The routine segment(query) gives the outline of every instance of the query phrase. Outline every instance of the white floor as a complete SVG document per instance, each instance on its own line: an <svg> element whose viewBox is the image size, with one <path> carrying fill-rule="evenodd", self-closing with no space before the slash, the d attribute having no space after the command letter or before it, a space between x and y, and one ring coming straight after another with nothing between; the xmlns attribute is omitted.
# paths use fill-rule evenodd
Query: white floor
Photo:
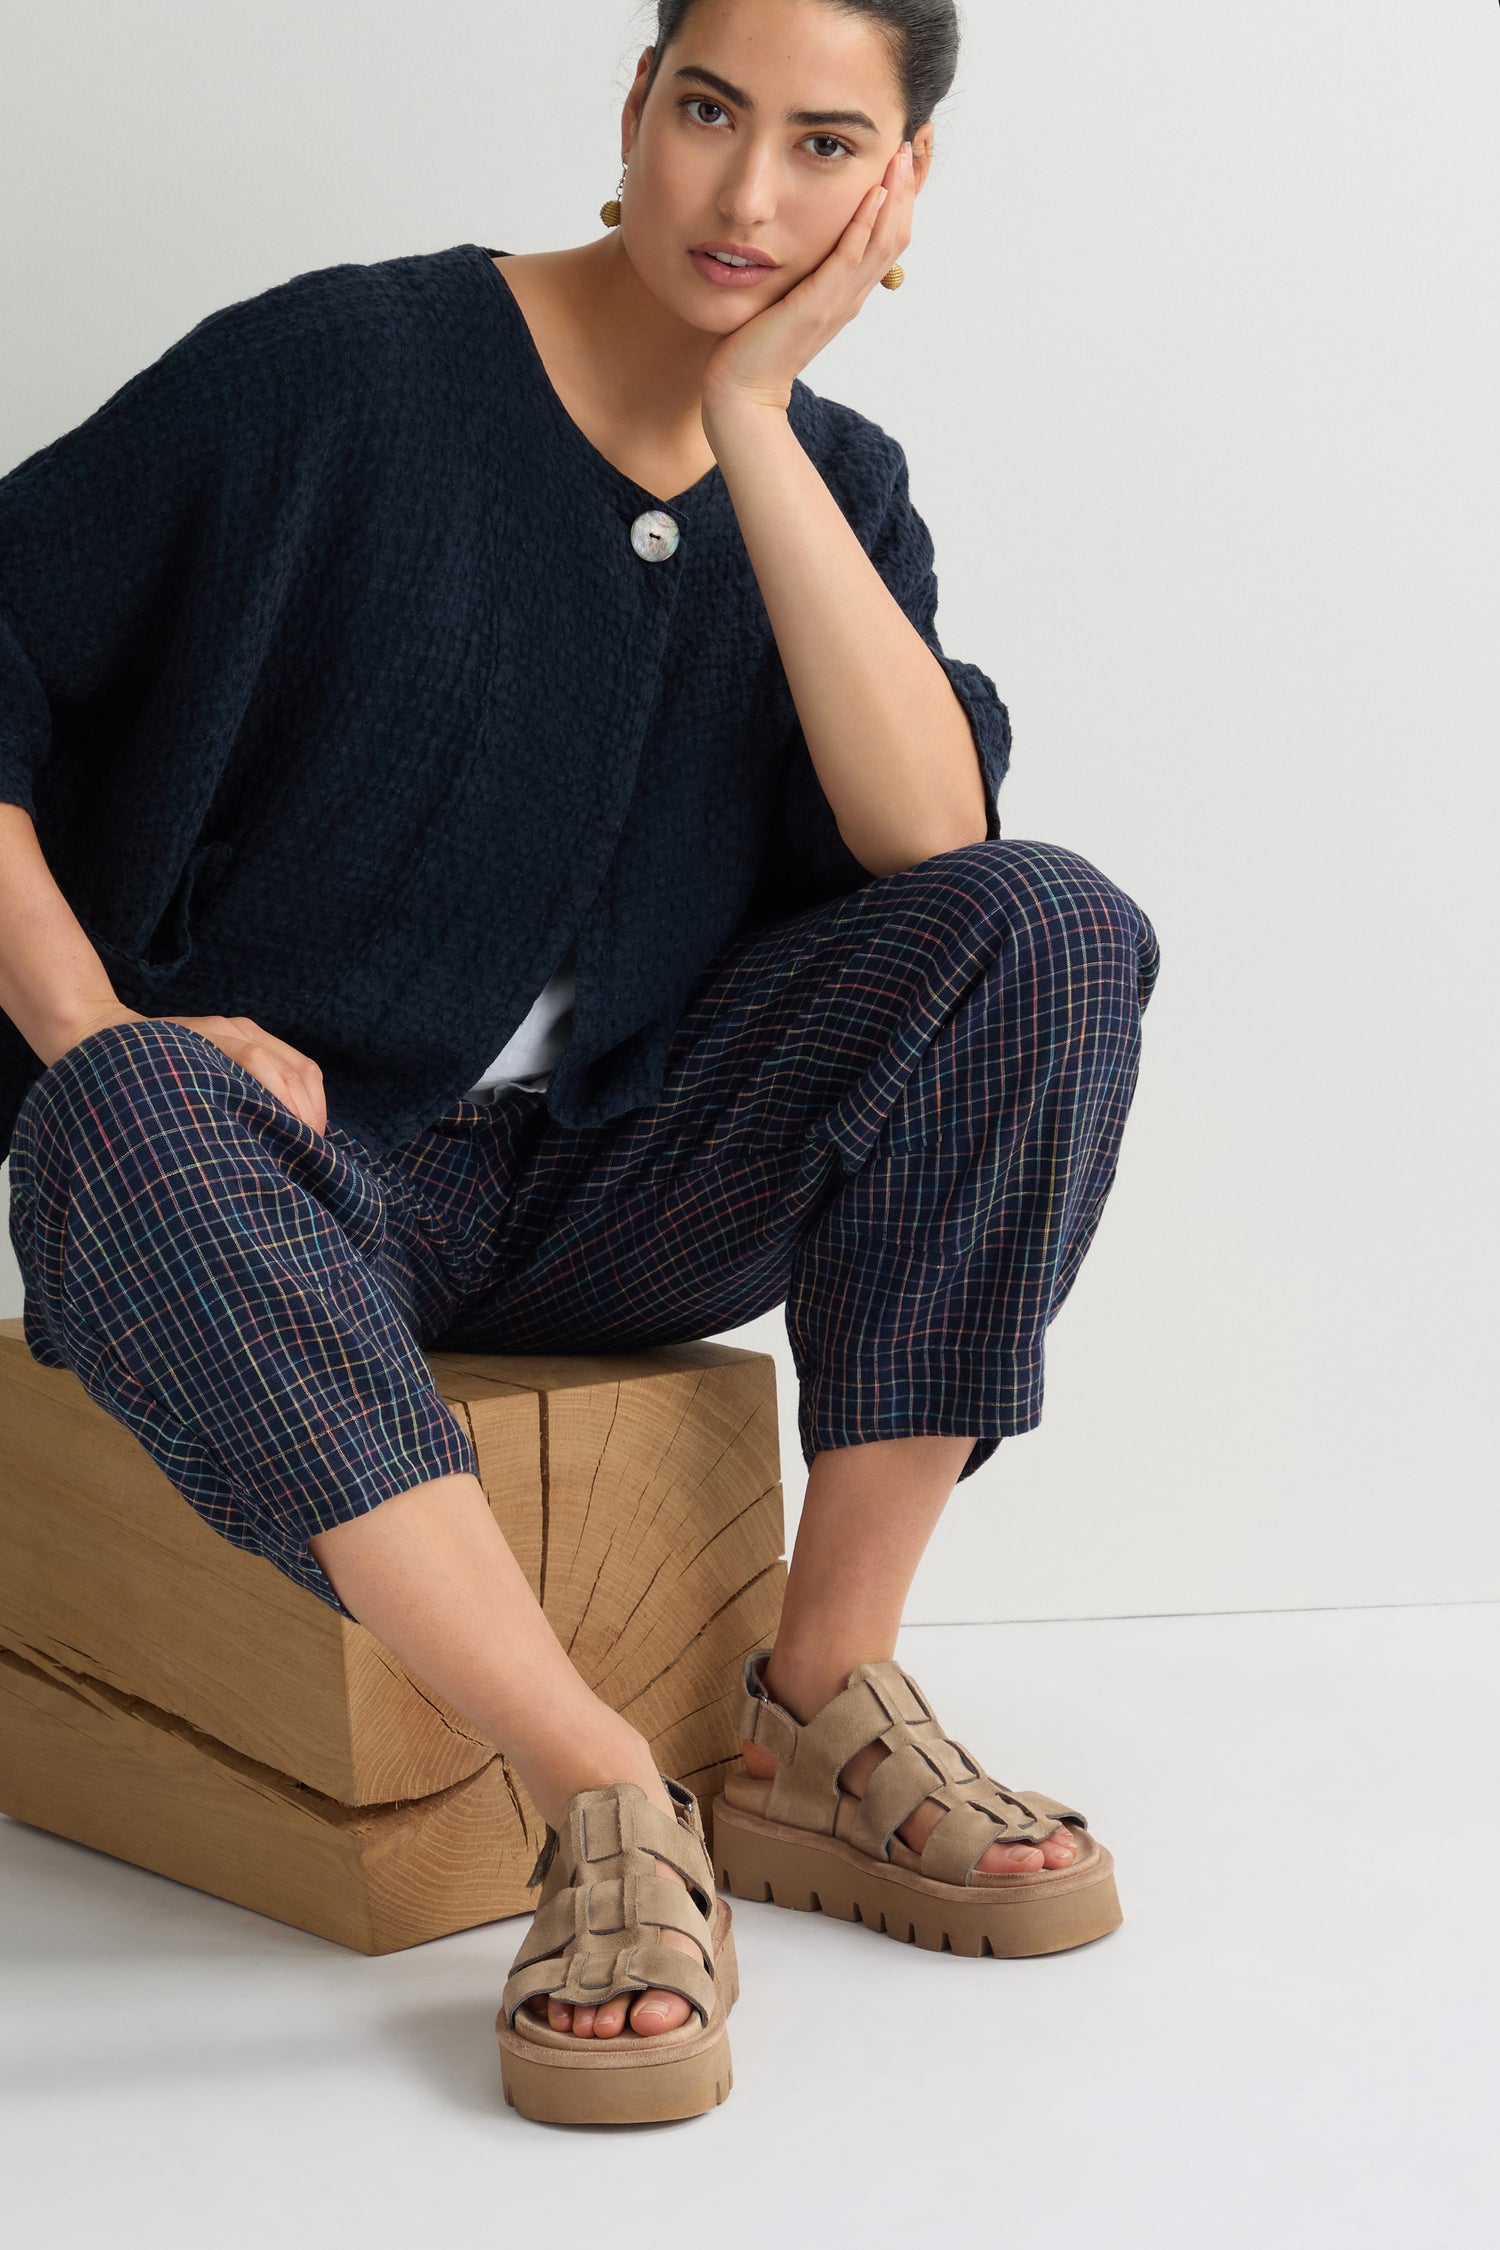
<svg viewBox="0 0 1500 2250"><path fill-rule="evenodd" d="M546 2244L550 2217L575 2197L574 2245L989 2245L1019 2238L1152 2250L1493 2240L1500 2221L1497 1857L1500 1853L1500 1605L1473 1605L909 1629L899 1650L948 1725L1002 1779L1077 1803L1116 1853L1125 1926L1078 1952L1011 1964L924 1953L865 1929L736 1901L744 1991L731 2019L736 2087L716 2114L660 2128L560 2129L525 2124L503 2105L491 2022L523 1919L373 1961L19 1824L1 1821L0 2218L17 2244L161 2250Z"/></svg>

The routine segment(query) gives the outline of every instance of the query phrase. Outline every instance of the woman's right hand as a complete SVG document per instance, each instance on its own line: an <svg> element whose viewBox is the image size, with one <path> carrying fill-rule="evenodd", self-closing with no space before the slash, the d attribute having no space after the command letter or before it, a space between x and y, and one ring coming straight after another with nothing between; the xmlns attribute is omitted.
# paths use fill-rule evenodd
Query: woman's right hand
<svg viewBox="0 0 1500 2250"><path fill-rule="evenodd" d="M245 1016L228 1017L221 1015L147 1017L120 1004L91 1016L72 1032L71 1045L109 1024L149 1020L175 1022L206 1037L272 1092L305 1123L320 1135L327 1132L327 1113L321 1068L310 1058Z"/></svg>

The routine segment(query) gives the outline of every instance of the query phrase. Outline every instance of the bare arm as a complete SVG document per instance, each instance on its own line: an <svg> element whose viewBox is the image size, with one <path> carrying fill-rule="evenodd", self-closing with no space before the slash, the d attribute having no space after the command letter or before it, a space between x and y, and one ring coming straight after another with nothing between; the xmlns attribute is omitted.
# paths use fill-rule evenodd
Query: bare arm
<svg viewBox="0 0 1500 2250"><path fill-rule="evenodd" d="M0 1008L48 1068L82 1038L105 1025L148 1020L119 1001L102 963L49 870L27 808L12 802L0 802ZM207 1016L162 1018L202 1033L265 1085L317 1133L327 1132L327 1116L321 1070L314 1061L246 1017Z"/></svg>
<svg viewBox="0 0 1500 2250"><path fill-rule="evenodd" d="M50 872L26 807L13 803L0 803L0 1007L46 1066L90 1031L112 1022L136 1020L136 1013L119 1002L104 966Z"/></svg>
<svg viewBox="0 0 1500 2250"><path fill-rule="evenodd" d="M892 596L782 410L760 404L706 405L702 418L731 497L780 652L809 752L848 850L876 876L986 836L987 823L982 775L969 718L937 659Z"/></svg>

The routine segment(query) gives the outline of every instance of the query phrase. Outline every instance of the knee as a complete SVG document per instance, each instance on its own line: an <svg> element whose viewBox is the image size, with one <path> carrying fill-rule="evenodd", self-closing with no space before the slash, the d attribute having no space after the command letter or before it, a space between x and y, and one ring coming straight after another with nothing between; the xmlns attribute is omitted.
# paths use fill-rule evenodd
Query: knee
<svg viewBox="0 0 1500 2250"><path fill-rule="evenodd" d="M203 1070L211 1043L179 1024L163 1019L144 1018L103 1026L68 1047L30 1086L16 1121L17 1134L27 1139L33 1134L51 1143L86 1138L117 1111L156 1115L190 1095Z"/></svg>
<svg viewBox="0 0 1500 2250"><path fill-rule="evenodd" d="M144 1017L103 1026L78 1040L53 1062L36 1083L37 1091L49 1086L58 1087L81 1077L93 1084L101 1084L123 1075L134 1078L145 1072L170 1074L175 1060L190 1049L196 1060L202 1056L202 1038L169 1019Z"/></svg>
<svg viewBox="0 0 1500 2250"><path fill-rule="evenodd" d="M958 848L928 862L961 916L995 928L1012 943L1027 942L1037 950L1062 950L1072 957L1081 949L1091 958L1118 953L1134 963L1143 1004L1154 984L1160 956L1155 931L1138 902L1083 855L1063 846L1033 839L997 838Z"/></svg>

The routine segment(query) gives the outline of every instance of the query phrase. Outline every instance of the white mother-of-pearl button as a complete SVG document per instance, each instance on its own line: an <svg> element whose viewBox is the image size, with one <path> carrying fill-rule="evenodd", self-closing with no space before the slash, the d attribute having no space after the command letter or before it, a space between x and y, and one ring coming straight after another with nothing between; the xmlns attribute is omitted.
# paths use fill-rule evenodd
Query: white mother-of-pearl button
<svg viewBox="0 0 1500 2250"><path fill-rule="evenodd" d="M664 561L674 554L679 544L680 532L676 521L665 511L657 509L642 514L632 524L630 534L633 549L641 559L652 562Z"/></svg>

